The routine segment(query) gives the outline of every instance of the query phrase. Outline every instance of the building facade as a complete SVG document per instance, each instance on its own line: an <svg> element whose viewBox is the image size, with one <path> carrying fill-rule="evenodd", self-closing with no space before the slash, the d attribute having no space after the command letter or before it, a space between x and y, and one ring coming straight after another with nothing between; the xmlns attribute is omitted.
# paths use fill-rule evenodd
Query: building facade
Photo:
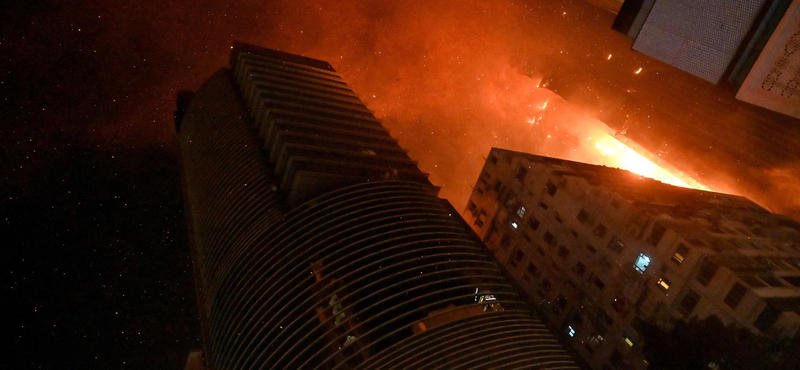
<svg viewBox="0 0 800 370"><path fill-rule="evenodd" d="M183 179L203 337L206 369L522 369L577 369L573 361L533 312L528 299L454 209L437 195L437 190L327 62L237 43L231 53L231 68L220 69L196 93L180 92L175 118L183 159Z"/></svg>
<svg viewBox="0 0 800 370"><path fill-rule="evenodd" d="M800 224L784 216L772 213L743 197L671 186L621 170L492 148L464 212L465 218L494 254L537 302L551 328L568 340L578 354L594 369L643 369L648 367L642 355L643 339L637 328L640 320L668 327L677 320L716 315L726 324L735 324L775 338L796 336L800 322Z"/></svg>

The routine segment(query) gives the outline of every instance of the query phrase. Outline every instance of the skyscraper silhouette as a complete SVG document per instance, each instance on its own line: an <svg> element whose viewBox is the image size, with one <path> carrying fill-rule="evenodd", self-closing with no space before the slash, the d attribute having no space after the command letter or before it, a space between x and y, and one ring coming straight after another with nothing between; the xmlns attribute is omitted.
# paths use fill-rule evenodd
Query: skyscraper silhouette
<svg viewBox="0 0 800 370"><path fill-rule="evenodd" d="M230 58L232 69L220 69L196 93L179 93L176 121L183 158L183 176L190 227L193 260L203 332L206 367L213 369L565 369L578 368L534 315L527 300L453 208L437 196L437 190L327 62L237 43Z"/></svg>

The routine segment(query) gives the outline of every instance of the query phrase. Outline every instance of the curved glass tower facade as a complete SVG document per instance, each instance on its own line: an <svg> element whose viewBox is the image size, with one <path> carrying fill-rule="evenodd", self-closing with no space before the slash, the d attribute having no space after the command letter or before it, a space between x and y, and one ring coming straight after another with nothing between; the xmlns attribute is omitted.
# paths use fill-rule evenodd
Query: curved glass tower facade
<svg viewBox="0 0 800 370"><path fill-rule="evenodd" d="M221 69L195 93L181 95L176 120L183 157L183 175L204 341L205 364L213 369L578 369L569 357L533 313L528 301L448 202L438 198L436 189L327 62L238 43L231 54L231 69Z"/></svg>

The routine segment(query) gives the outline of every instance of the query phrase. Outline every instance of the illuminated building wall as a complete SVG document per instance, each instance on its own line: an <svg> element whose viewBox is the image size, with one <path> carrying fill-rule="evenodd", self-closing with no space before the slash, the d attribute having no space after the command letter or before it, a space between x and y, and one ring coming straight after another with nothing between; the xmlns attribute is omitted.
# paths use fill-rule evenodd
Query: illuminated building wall
<svg viewBox="0 0 800 370"><path fill-rule="evenodd" d="M572 360L533 313L532 306L449 203L437 197L437 190L327 62L237 43L231 54L231 69L221 69L194 94L180 93L176 121L183 158L183 175L204 343L205 365L211 369L383 369L540 368L577 369Z"/></svg>
<svg viewBox="0 0 800 370"><path fill-rule="evenodd" d="M490 153L464 212L465 218L488 247L535 300L545 314L551 329L558 331L594 369L646 368L641 352L644 343L636 326L636 319L648 320L667 327L678 320L717 314L727 325L734 323L758 333L779 337L796 336L800 324L800 225L787 217L771 213L743 197L672 186L617 169L562 160L494 148Z"/></svg>

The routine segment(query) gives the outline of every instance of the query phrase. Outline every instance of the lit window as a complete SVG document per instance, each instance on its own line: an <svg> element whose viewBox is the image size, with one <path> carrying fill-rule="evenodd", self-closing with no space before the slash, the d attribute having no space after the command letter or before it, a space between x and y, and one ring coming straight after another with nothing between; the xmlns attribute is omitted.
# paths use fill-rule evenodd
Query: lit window
<svg viewBox="0 0 800 370"><path fill-rule="evenodd" d="M570 337L574 337L576 332L571 326L568 326L567 328L567 332Z"/></svg>
<svg viewBox="0 0 800 370"><path fill-rule="evenodd" d="M520 207L517 212L517 214L520 218L524 217L526 210L527 209L523 206L520 206Z"/></svg>
<svg viewBox="0 0 800 370"><path fill-rule="evenodd" d="M670 282L668 279L664 278L660 278L657 283L658 286L665 291L667 291L668 290L670 286Z"/></svg>
<svg viewBox="0 0 800 370"><path fill-rule="evenodd" d="M636 260L634 267L639 273L643 274L649 265L651 261L650 258L645 255L641 253L640 253L639 257Z"/></svg>
<svg viewBox="0 0 800 370"><path fill-rule="evenodd" d="M677 249L673 256L673 262L674 262L679 265L683 263L689 251L687 247L683 244L680 244Z"/></svg>
<svg viewBox="0 0 800 370"><path fill-rule="evenodd" d="M518 223L515 221L511 221L510 224L514 229L518 229Z"/></svg>
<svg viewBox="0 0 800 370"><path fill-rule="evenodd" d="M633 343L629 338L625 337L625 339L624 339L627 344L631 347L633 347Z"/></svg>

